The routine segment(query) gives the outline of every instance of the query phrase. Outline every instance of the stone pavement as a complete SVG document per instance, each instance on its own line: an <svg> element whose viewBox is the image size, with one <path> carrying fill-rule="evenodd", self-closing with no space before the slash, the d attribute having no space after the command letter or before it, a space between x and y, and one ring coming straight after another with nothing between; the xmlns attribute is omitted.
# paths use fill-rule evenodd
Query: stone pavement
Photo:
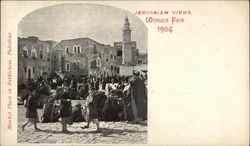
<svg viewBox="0 0 250 146"><path fill-rule="evenodd" d="M38 123L38 127L43 131L35 132L33 124L26 127L24 131L21 130L21 125L27 120L24 116L25 112L25 109L21 104L18 108L18 127L17 132L18 138L17 136L18 143L62 143L85 144L147 144L147 124L133 124L125 122L108 122L100 121L101 133L95 133L96 128L95 124L91 123L90 128L86 129L79 128L86 125L86 122L82 122L76 123L68 126L68 130L72 132L66 134L61 132L61 125L59 122L53 123ZM39 115L41 112L39 109Z"/></svg>

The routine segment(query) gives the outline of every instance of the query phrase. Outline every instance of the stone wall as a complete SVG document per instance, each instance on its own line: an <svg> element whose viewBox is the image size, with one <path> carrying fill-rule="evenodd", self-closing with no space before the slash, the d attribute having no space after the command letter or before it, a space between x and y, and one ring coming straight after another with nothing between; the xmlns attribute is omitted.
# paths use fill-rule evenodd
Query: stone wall
<svg viewBox="0 0 250 146"><path fill-rule="evenodd" d="M49 76L52 71L51 59L52 55L52 49L51 43L39 40L37 37L29 37L27 38L18 38L18 82L19 84L23 83L27 83L28 79L36 79L41 76Z"/></svg>

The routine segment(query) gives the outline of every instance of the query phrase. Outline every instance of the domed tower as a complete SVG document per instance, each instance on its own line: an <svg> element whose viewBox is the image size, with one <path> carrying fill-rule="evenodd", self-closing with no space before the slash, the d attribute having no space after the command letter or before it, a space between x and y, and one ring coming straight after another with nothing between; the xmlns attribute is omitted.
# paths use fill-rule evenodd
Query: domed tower
<svg viewBox="0 0 250 146"><path fill-rule="evenodd" d="M131 42L131 32L129 20L126 14L125 23L124 21L123 35L123 43L126 43Z"/></svg>

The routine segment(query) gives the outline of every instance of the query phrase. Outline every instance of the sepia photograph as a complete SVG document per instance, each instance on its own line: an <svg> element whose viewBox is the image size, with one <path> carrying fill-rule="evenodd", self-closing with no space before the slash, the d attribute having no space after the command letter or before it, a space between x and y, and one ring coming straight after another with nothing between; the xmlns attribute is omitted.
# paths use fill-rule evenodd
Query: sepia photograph
<svg viewBox="0 0 250 146"><path fill-rule="evenodd" d="M148 95L147 93L148 83L148 79L147 28L143 21L131 12L118 8L104 5L94 4L60 4L41 8L31 12L21 19L18 25L18 58L17 109L17 143L52 143L101 144L147 144Z"/></svg>
<svg viewBox="0 0 250 146"><path fill-rule="evenodd" d="M215 146L238 145L249 145L249 7L249 1L111 1L69 1L65 0L53 1L9 1L3 0L1 4L1 71L0 76L1 87L0 146L62 145L78 146L83 145L168 145L179 146L208 145Z"/></svg>

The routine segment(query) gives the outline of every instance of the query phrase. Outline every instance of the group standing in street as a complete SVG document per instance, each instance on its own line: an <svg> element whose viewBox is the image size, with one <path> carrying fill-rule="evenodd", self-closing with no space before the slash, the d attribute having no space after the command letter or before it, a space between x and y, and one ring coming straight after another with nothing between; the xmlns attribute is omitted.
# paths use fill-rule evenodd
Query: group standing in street
<svg viewBox="0 0 250 146"><path fill-rule="evenodd" d="M89 128L89 123L93 122L96 126L96 132L101 132L99 122L101 120L112 121L122 120L137 123L147 119L147 89L145 84L146 76L142 76L139 71L134 71L132 77L122 77L98 78L94 76L91 76L83 78L77 82L73 77L71 79L67 78L52 78L49 80L39 79L35 81L30 81L28 86L30 90L30 94L26 100L25 105L26 109L26 117L29 120L21 126L23 131L28 123L34 123L34 127L36 131L41 130L37 127L37 123L39 122L37 110L38 108L43 107L42 123L59 121L61 121L63 133L68 133L67 125L72 125L75 119L82 119L87 122L87 125L83 125L82 129ZM71 100L85 100L84 104L77 104L74 108L72 105ZM46 94L48 101L41 105L42 98L40 100L42 94ZM52 89L55 92L51 93Z"/></svg>

